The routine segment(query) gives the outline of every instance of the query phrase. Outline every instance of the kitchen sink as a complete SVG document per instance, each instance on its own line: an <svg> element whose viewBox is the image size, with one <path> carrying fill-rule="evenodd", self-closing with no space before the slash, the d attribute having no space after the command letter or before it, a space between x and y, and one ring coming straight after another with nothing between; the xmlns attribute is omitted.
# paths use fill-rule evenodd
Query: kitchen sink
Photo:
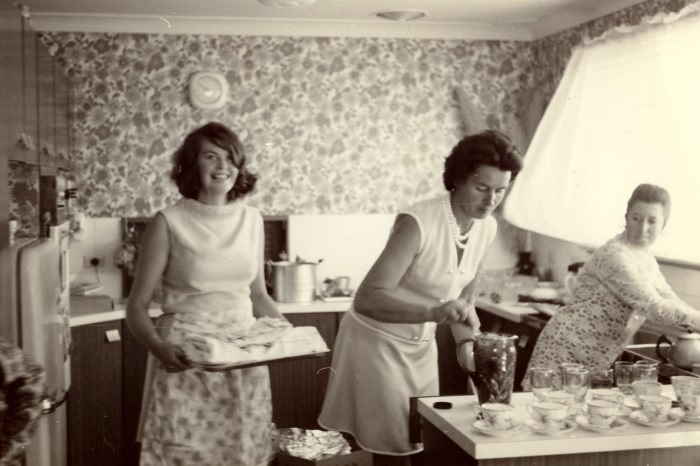
<svg viewBox="0 0 700 466"><path fill-rule="evenodd" d="M619 358L619 360L625 360L635 362L639 360L647 360L654 361L659 363L659 381L665 384L670 383L670 377L678 375L695 376L699 375L677 367L669 363L663 363L656 353L656 343L650 344L635 344L627 346Z"/></svg>

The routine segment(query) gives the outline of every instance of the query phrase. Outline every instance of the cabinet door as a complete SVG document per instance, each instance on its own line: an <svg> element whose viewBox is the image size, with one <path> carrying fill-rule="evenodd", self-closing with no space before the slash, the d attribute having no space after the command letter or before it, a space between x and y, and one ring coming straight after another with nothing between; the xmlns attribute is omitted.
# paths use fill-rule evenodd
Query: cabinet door
<svg viewBox="0 0 700 466"><path fill-rule="evenodd" d="M122 419L123 427L124 452L123 465L138 465L140 450L140 444L135 440L140 416L142 397L144 385L148 351L133 335L124 322L123 357L123 379L125 383L123 387L123 415Z"/></svg>
<svg viewBox="0 0 700 466"><path fill-rule="evenodd" d="M23 19L22 26L23 74L23 104L22 121L23 121L21 141L15 147L23 153L23 158L26 163L38 164L38 119L37 96L37 38L35 32L31 28L27 19Z"/></svg>
<svg viewBox="0 0 700 466"><path fill-rule="evenodd" d="M109 341L107 332L117 332L121 337L122 329L121 321L116 321L72 328L73 346L71 354L71 385L68 397L68 464L75 466L119 466L123 465L122 454L122 341Z"/></svg>
<svg viewBox="0 0 700 466"><path fill-rule="evenodd" d="M40 163L45 166L56 167L55 128L55 104L54 81L54 62L53 57L38 38L36 41L37 59L37 87L39 134L39 147Z"/></svg>
<svg viewBox="0 0 700 466"><path fill-rule="evenodd" d="M54 67L55 78L54 82L55 98L54 118L55 122L55 139L56 161L57 167L64 169L68 169L69 133L69 81L62 68L56 63Z"/></svg>
<svg viewBox="0 0 700 466"><path fill-rule="evenodd" d="M318 429L317 418L320 412L328 380L332 357L330 352L321 357L269 364L273 402L273 420L278 427L297 427L311 429ZM306 313L302 314L286 314L287 319L295 326L313 326L317 328L329 347L333 348L337 331L338 313Z"/></svg>
<svg viewBox="0 0 700 466"><path fill-rule="evenodd" d="M22 89L22 19L17 8L11 3L4 0L0 14L0 81L2 89L0 93L0 133L0 150L5 155L5 159L24 161L24 153L15 149L22 131L22 108L23 104Z"/></svg>

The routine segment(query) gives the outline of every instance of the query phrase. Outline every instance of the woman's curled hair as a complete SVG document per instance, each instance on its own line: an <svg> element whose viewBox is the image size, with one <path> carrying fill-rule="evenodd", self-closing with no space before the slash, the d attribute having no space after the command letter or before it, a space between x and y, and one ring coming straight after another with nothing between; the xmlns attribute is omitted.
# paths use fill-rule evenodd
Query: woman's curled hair
<svg viewBox="0 0 700 466"><path fill-rule="evenodd" d="M173 155L173 167L171 178L177 186L180 193L186 198L197 199L201 188L201 179L198 164L198 159L202 142L207 141L227 151L231 157L235 166L240 170L232 189L227 194L227 200L233 201L249 193L254 189L257 179L256 175L247 170L247 159L242 142L234 132L219 122L210 122L189 133L181 145Z"/></svg>
<svg viewBox="0 0 700 466"><path fill-rule="evenodd" d="M455 145L450 154L445 160L443 179L444 186L450 192L467 180L477 169L481 165L487 165L496 167L501 170L511 172L511 181L517 176L523 165L522 158L518 149L509 137L500 131L496 130L486 130L479 133L464 137Z"/></svg>

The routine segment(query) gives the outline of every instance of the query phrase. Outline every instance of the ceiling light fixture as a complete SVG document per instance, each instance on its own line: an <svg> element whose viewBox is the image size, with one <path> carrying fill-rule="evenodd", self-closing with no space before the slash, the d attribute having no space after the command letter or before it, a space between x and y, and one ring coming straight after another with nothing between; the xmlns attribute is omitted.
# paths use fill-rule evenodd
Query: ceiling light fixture
<svg viewBox="0 0 700 466"><path fill-rule="evenodd" d="M417 10L400 10L398 11L388 11L378 12L374 14L375 16L386 19L394 21L412 21L426 16L425 12Z"/></svg>
<svg viewBox="0 0 700 466"><path fill-rule="evenodd" d="M318 0L258 0L258 2L264 5L274 7L301 7L310 6Z"/></svg>

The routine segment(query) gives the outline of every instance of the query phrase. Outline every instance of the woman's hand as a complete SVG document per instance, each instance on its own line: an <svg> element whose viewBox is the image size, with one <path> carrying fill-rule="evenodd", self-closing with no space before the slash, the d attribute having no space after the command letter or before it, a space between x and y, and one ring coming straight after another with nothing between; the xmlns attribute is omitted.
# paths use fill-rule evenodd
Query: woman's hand
<svg viewBox="0 0 700 466"><path fill-rule="evenodd" d="M478 319L473 311L473 306L469 305L463 298L458 299L445 302L431 308L429 312L430 320L440 324L461 322L471 326L479 327ZM476 323L473 319L476 318Z"/></svg>
<svg viewBox="0 0 700 466"><path fill-rule="evenodd" d="M151 350L156 357L162 362L167 372L180 372L192 368L183 350L178 346L164 341L160 341L151 346Z"/></svg>

